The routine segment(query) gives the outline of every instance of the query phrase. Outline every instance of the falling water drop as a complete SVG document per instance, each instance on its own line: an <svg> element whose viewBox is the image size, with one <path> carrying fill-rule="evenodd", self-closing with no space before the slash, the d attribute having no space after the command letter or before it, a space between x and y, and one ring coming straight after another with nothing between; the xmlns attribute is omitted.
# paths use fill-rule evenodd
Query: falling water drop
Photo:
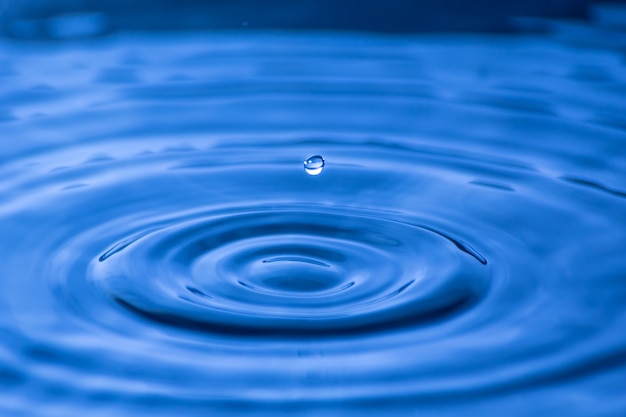
<svg viewBox="0 0 626 417"><path fill-rule="evenodd" d="M306 173L313 176L319 175L322 171L324 167L325 162L322 156L318 155L315 155L308 158L304 161L304 168Z"/></svg>

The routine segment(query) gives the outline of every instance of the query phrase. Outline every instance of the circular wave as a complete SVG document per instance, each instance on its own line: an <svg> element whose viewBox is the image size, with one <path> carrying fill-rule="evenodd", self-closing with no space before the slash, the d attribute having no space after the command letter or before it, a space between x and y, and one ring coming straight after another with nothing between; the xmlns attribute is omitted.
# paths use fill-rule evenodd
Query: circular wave
<svg viewBox="0 0 626 417"><path fill-rule="evenodd" d="M25 142L3 150L0 169L0 333L7 342L0 347L0 412L37 415L101 410L127 416L151 412L157 415L318 414L435 415L593 415L602 397L607 415L625 405L614 392L626 366L623 291L626 195L621 187L623 130L574 103L554 77L584 96L610 106L609 93L548 61L556 50L571 68L578 68L582 58L562 45L535 39L502 41L385 39L353 35L335 38L268 35L256 40L232 34L210 39L154 40L130 37L112 38L94 50L25 51L14 71L25 79L52 84L10 93L16 103L3 123L7 133ZM71 72L64 85L36 69L47 58L50 70ZM483 71L468 52L467 44L494 60ZM508 49L518 52L506 68L492 64ZM542 76L529 62L541 62Z"/></svg>
<svg viewBox="0 0 626 417"><path fill-rule="evenodd" d="M223 213L168 227L132 240L117 243L98 259L100 264L92 269L92 276L116 302L133 312L156 322L214 333L263 336L306 337L387 331L403 326L413 326L453 314L479 298L478 288L486 286L485 277L470 264L474 261L459 255L455 246L441 234L422 227L364 215L353 210L335 214L324 207L288 208L275 206L248 212L231 209Z"/></svg>

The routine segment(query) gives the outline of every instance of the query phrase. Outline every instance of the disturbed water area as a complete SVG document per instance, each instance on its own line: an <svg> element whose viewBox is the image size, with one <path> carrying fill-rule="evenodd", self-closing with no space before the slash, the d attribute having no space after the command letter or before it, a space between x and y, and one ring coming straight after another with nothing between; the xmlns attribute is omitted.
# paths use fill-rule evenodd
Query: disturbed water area
<svg viewBox="0 0 626 417"><path fill-rule="evenodd" d="M10 416L117 415L249 415L359 415L529 415L618 416L626 407L623 383L626 372L626 256L626 135L625 64L618 31L609 43L564 25L552 35L445 35L387 36L366 34L250 32L126 34L66 43L0 42L0 230L0 385L0 412Z"/></svg>

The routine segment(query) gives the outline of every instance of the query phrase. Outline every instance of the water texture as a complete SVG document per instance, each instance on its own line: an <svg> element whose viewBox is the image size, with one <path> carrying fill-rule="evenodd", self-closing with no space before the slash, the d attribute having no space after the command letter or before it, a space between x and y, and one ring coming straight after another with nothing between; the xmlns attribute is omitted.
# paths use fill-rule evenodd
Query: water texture
<svg viewBox="0 0 626 417"><path fill-rule="evenodd" d="M395 415L406 416L623 416L626 412L626 75L622 30L595 25L555 24L552 34L506 36L452 35L386 36L372 34L248 32L151 35L129 34L58 44L0 42L0 415L5 416Z"/></svg>

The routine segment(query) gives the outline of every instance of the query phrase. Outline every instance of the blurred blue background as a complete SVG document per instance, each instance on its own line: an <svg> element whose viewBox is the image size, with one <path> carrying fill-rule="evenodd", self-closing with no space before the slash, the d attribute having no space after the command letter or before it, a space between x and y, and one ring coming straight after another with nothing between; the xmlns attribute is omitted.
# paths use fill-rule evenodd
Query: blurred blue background
<svg viewBox="0 0 626 417"><path fill-rule="evenodd" d="M379 0L345 1L323 0L302 0L296 1L274 0L257 1L245 0L184 0L180 1L162 0L136 0L131 2L120 0L61 0L57 1L27 0L2 0L2 31L6 34L17 37L52 37L56 36L40 20L75 13L98 13L92 16L91 25L101 31L136 30L189 30L236 29L246 26L257 29L288 29L374 31L396 33L406 33L436 31L471 31L510 32L519 28L514 19L520 17L586 19L592 14L592 0L552 0L536 1L514 0L447 0L433 1L400 0L388 1ZM606 0L601 4L610 4L612 0Z"/></svg>

